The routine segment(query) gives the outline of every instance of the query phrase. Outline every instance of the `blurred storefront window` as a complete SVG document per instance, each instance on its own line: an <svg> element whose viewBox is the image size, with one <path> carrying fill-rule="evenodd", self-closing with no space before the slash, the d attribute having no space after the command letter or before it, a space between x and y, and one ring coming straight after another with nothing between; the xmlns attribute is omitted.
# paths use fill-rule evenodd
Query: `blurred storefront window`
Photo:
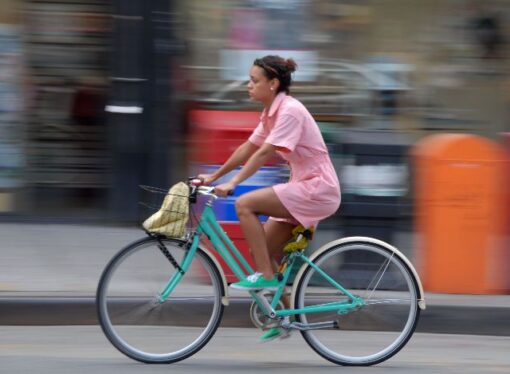
<svg viewBox="0 0 510 374"><path fill-rule="evenodd" d="M109 1L99 0L85 2L71 1L26 1L22 9L27 67L27 73L30 79L32 100L27 115L26 131L27 167L25 177L28 198L31 202L31 210L40 214L58 215L61 208L67 214L74 209L86 216L88 212L103 206L109 178L109 164L107 146L107 131L104 113L109 65L109 48L111 13ZM54 204L57 196L61 204Z"/></svg>
<svg viewBox="0 0 510 374"><path fill-rule="evenodd" d="M23 116L24 104L22 99L23 83L23 50L21 29L15 12L10 11L14 1L2 1L0 9L4 10L0 16L0 213L11 212L15 207L15 191L23 184L23 172L25 163L24 150Z"/></svg>

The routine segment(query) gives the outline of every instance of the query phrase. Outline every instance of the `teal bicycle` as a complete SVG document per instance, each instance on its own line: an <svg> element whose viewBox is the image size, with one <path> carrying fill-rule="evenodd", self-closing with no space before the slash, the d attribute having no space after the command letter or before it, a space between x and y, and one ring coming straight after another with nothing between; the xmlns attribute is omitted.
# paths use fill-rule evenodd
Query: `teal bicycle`
<svg viewBox="0 0 510 374"><path fill-rule="evenodd" d="M409 340L415 330L421 310L425 308L424 292L418 276L412 265L400 251L386 243L369 237L345 237L331 242L312 252L302 249L286 253L280 268L281 286L274 293L250 292L252 300L250 315L255 326L264 329L276 326L288 330L298 330L313 350L326 359L340 365L363 366L380 363L395 355ZM194 220L194 225L181 240L147 232L147 236L125 247L113 257L104 270L99 282L96 299L99 322L106 336L115 347L128 357L146 363L173 363L191 356L205 346L218 328L225 308L229 305L229 290L225 275L216 257L205 243L206 237L236 276L241 279L254 272L217 221L212 208L217 198L213 187L193 185L190 181L189 203L193 206L202 206L202 213ZM288 308L283 301L290 294L290 304Z"/></svg>

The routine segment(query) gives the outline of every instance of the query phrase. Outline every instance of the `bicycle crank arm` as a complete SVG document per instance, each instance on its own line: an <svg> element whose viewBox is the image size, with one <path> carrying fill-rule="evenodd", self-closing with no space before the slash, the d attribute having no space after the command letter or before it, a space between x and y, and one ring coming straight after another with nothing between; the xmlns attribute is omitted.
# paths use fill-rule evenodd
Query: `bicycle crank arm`
<svg viewBox="0 0 510 374"><path fill-rule="evenodd" d="M259 305L263 308L261 308L263 313L267 316L271 318L275 318L276 317L276 313L269 302L265 296L264 292L266 291L262 290L258 292L251 292L253 297L253 294L259 302Z"/></svg>
<svg viewBox="0 0 510 374"><path fill-rule="evenodd" d="M285 324L282 324L282 327L290 329L295 329L301 331L313 330L324 329L339 329L339 326L337 321L325 321L327 322L308 323L310 324L298 322L292 322L285 326Z"/></svg>

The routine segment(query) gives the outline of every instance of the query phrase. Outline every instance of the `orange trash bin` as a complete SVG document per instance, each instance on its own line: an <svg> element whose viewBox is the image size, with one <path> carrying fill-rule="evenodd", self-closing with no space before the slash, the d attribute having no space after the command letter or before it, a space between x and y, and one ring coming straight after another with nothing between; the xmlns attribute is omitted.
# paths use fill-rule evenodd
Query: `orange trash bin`
<svg viewBox="0 0 510 374"><path fill-rule="evenodd" d="M416 230L418 240L417 245L416 257L425 290L429 292L480 294L505 293L509 288L506 273L509 269L508 254L504 239L509 208L506 190L508 186L506 182L508 167L507 157L503 148L496 143L482 137L468 134L443 134L429 136L413 147L412 158L414 167Z"/></svg>

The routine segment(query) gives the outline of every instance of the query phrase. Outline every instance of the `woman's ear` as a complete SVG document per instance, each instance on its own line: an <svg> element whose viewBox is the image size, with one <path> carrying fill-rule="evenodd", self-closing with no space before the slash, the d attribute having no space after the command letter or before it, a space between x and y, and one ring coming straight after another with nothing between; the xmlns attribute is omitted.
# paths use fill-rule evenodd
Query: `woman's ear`
<svg viewBox="0 0 510 374"><path fill-rule="evenodd" d="M273 78L270 83L270 87L272 91L277 92L280 84L280 82L277 78Z"/></svg>

